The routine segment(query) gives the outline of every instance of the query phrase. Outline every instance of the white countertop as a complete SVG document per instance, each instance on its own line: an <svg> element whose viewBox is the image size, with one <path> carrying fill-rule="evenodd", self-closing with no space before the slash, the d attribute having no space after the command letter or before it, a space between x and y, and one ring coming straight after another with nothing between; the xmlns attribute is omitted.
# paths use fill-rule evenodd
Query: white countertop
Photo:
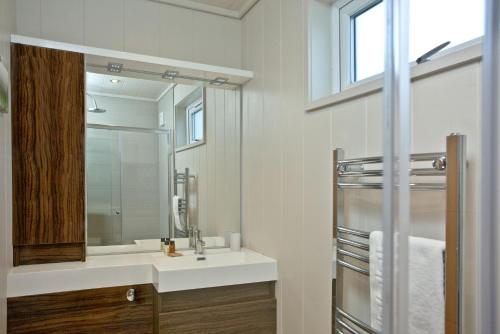
<svg viewBox="0 0 500 334"><path fill-rule="evenodd" d="M13 297L58 292L138 284L153 283L158 292L175 291L229 285L266 281L274 281L278 279L277 266L277 261L263 255L244 248L239 252L232 252L227 249L208 250L204 253L205 260L197 261L198 255L194 255L192 251L181 251L185 256L171 258L160 252L94 256L88 256L86 262L74 262L20 266L12 268L7 277L7 297Z"/></svg>

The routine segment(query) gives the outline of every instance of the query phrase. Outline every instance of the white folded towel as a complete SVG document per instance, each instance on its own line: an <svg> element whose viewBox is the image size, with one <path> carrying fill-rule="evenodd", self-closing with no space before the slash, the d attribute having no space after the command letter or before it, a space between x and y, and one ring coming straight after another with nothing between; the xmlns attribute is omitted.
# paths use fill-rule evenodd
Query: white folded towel
<svg viewBox="0 0 500 334"><path fill-rule="evenodd" d="M415 237L409 237L409 320L410 334L444 334L444 258L445 242L437 240ZM379 231L370 233L370 292L371 326L376 330L382 330L382 269L382 244L383 234Z"/></svg>
<svg viewBox="0 0 500 334"><path fill-rule="evenodd" d="M172 197L172 211L175 225L178 230L183 231L184 231L184 229L180 221L179 208L179 196L176 196L176 195Z"/></svg>

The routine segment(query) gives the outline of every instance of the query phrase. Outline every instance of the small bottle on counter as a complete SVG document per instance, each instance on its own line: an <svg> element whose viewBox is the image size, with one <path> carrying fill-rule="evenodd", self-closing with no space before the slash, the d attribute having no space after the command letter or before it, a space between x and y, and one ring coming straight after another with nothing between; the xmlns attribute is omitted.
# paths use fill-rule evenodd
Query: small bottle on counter
<svg viewBox="0 0 500 334"><path fill-rule="evenodd" d="M164 251L164 247L166 238L161 238L160 241L160 250L163 251Z"/></svg>
<svg viewBox="0 0 500 334"><path fill-rule="evenodd" d="M165 238L163 245L163 250L165 254L169 254L169 248L170 238Z"/></svg>
<svg viewBox="0 0 500 334"><path fill-rule="evenodd" d="M175 242L174 240L170 240L169 243L168 250L168 254L174 254L176 252L175 247Z"/></svg>

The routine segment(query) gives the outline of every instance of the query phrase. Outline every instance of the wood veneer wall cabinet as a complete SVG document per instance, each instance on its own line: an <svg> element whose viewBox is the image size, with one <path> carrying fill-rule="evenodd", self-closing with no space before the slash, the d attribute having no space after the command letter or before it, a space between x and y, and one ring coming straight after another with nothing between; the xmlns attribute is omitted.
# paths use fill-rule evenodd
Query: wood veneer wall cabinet
<svg viewBox="0 0 500 334"><path fill-rule="evenodd" d="M151 284L95 289L11 298L7 300L8 309L7 332L19 334L26 333L52 334L63 333L82 333L149 334L153 333L153 293L154 289ZM135 301L126 300L126 293L131 288L135 289Z"/></svg>
<svg viewBox="0 0 500 334"><path fill-rule="evenodd" d="M168 334L172 333L179 334L276 334L276 303L274 281L239 285L155 294L154 309L155 316L154 333Z"/></svg>
<svg viewBox="0 0 500 334"><path fill-rule="evenodd" d="M85 172L84 155L85 107L84 54L17 44L13 44L11 49L12 113L13 202L13 231L14 265L85 260Z"/></svg>

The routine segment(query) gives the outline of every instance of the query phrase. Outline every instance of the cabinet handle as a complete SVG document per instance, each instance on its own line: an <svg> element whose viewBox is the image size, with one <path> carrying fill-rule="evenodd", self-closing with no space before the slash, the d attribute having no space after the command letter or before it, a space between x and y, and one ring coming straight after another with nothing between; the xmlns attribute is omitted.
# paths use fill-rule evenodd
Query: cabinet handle
<svg viewBox="0 0 500 334"><path fill-rule="evenodd" d="M129 289L126 294L126 297L128 301L133 302L135 299L135 289L131 288L133 289Z"/></svg>

